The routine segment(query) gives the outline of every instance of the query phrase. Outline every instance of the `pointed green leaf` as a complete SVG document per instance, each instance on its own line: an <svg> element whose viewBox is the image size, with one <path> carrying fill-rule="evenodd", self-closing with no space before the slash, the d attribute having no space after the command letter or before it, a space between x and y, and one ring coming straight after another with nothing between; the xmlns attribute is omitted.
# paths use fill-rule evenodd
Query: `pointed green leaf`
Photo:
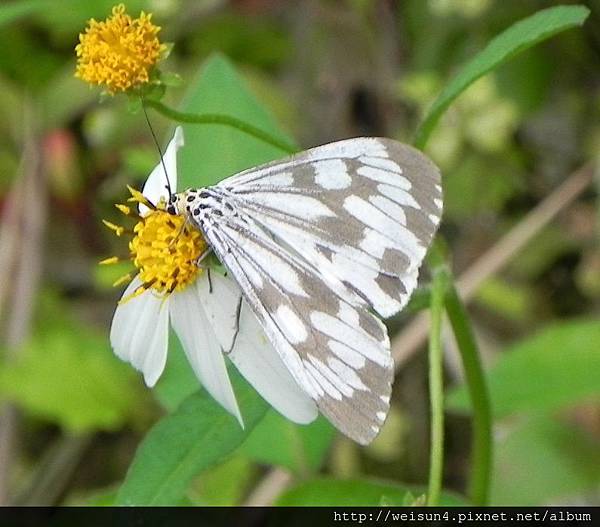
<svg viewBox="0 0 600 527"><path fill-rule="evenodd" d="M488 373L488 383L494 416L498 418L525 411L546 411L558 409L588 398L600 399L600 354L597 347L600 342L600 323L596 321L572 321L554 324L535 335L515 345L502 354L498 362ZM470 405L467 393L463 386L449 394L447 401L449 408L461 410L468 409Z"/></svg>
<svg viewBox="0 0 600 527"><path fill-rule="evenodd" d="M600 483L600 451L592 436L579 429L571 422L563 423L548 416L538 416L524 422L514 423L512 429L500 435L496 446L495 465L496 469L493 476L491 500L494 505L505 506L527 506L560 503L566 498L579 495L587 491L594 492Z"/></svg>
<svg viewBox="0 0 600 527"><path fill-rule="evenodd" d="M267 406L254 389L235 373L231 377L245 424L243 430L236 419L220 407L204 389L186 398L176 411L160 420L150 431L138 449L133 462L117 495L117 505L176 505L184 496L192 479L205 469L216 465L240 445L266 412Z"/></svg>
<svg viewBox="0 0 600 527"><path fill-rule="evenodd" d="M587 7L575 6L558 6L540 11L531 16L516 23L494 38L480 53L476 55L446 87L434 102L418 129L414 143L418 148L423 149L437 123L450 104L476 80L523 51L544 40L560 32L582 24L591 12Z"/></svg>
<svg viewBox="0 0 600 527"><path fill-rule="evenodd" d="M241 447L240 452L261 463L281 466L302 475L316 471L320 467L336 433L333 427L321 416L311 424L305 426L295 424L278 414L275 410L271 410L253 431Z"/></svg>
<svg viewBox="0 0 600 527"><path fill-rule="evenodd" d="M274 147L229 126L210 124L183 124L186 146L181 150L179 158L180 174L180 189L205 186L216 183L225 177L252 166L272 160L285 157L285 153ZM211 113L220 113L235 117L289 142L289 138L277 127L272 117L256 100L227 59L217 54L207 61L189 93L181 111L194 114Z"/></svg>

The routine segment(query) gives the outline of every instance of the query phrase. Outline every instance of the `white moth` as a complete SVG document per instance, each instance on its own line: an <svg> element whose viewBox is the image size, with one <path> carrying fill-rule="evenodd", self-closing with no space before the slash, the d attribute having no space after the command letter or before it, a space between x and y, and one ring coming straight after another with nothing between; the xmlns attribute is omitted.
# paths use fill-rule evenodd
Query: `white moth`
<svg viewBox="0 0 600 527"><path fill-rule="evenodd" d="M385 138L356 138L328 144L233 175L213 186L171 195L167 211L183 215L200 230L208 244L238 284L243 297L242 313L249 307L298 386L313 399L320 411L344 434L363 445L375 438L388 413L394 371L387 331L379 317L387 318L403 309L416 286L419 268L438 226L442 211L442 193L439 170L425 155L409 146ZM231 330L223 352L234 354L238 327Z"/></svg>

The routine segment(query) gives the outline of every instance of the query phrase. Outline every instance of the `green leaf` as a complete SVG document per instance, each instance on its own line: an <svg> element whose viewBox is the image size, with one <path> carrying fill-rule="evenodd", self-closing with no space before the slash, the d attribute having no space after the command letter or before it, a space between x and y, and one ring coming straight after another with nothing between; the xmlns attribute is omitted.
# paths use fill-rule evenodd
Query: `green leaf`
<svg viewBox="0 0 600 527"><path fill-rule="evenodd" d="M198 484L192 487L191 493L191 501L196 505L220 507L238 505L248 490L249 485L255 481L256 468L249 459L239 454L239 450L224 462L202 473L198 480Z"/></svg>
<svg viewBox="0 0 600 527"><path fill-rule="evenodd" d="M0 6L0 27L17 21L31 14L48 6L48 0L28 0L26 1L17 1L8 3Z"/></svg>
<svg viewBox="0 0 600 527"><path fill-rule="evenodd" d="M61 0L60 5L51 0L46 0L47 9L37 10L36 19L47 28L49 32L59 38L76 37L77 33L84 31L87 21L92 18L101 21L111 16L112 7L120 3L115 0ZM134 18L138 17L142 9L147 11L151 9L149 0L129 0L125 3L127 13ZM158 20L154 17L153 22L162 25Z"/></svg>
<svg viewBox="0 0 600 527"><path fill-rule="evenodd" d="M552 325L536 335L517 344L501 355L499 361L488 373L488 384L495 418L502 418L518 412L555 410L588 398L600 399L600 354L597 347L600 342L600 321L571 321ZM449 394L447 398L448 406L453 409L464 410L469 408L468 396L464 387L460 387Z"/></svg>
<svg viewBox="0 0 600 527"><path fill-rule="evenodd" d="M173 72L161 72L160 77L160 82L166 86L171 87L178 87L182 85L183 81L182 77L178 74Z"/></svg>
<svg viewBox="0 0 600 527"><path fill-rule="evenodd" d="M307 426L296 425L272 409L253 431L241 447L239 451L254 460L262 463L282 466L296 473L304 475L318 470L335 435L335 430L324 418L320 417L314 422Z"/></svg>
<svg viewBox="0 0 600 527"><path fill-rule="evenodd" d="M5 363L0 365L0 399L13 401L29 414L55 422L69 432L76 433L99 430L114 430L121 426L142 408L142 391L133 383L135 374L130 368L115 357L110 349L107 335L100 334L85 326L58 314L65 307L58 303L52 303L56 307L37 328L32 338L22 350L16 363ZM46 298L41 303L50 304Z"/></svg>
<svg viewBox="0 0 600 527"><path fill-rule="evenodd" d="M200 383L190 366L186 356L174 332L171 330L170 340L171 344L167 359L167 364L163 373L154 389L154 394L160 403L170 412L174 411L181 403L184 400L190 396L200 388Z"/></svg>
<svg viewBox="0 0 600 527"><path fill-rule="evenodd" d="M484 282L480 287L476 296L478 303L482 304L494 312L509 319L522 324L530 320L534 309L535 296L530 287L524 284L516 283L511 283L498 277L491 277Z"/></svg>
<svg viewBox="0 0 600 527"><path fill-rule="evenodd" d="M562 31L582 24L590 13L589 9L583 6L558 6L540 11L531 16L516 23L494 38L480 53L476 55L446 87L434 102L418 129L414 143L418 148L423 149L432 131L443 114L453 101L476 80L521 52L544 40Z"/></svg>
<svg viewBox="0 0 600 527"><path fill-rule="evenodd" d="M186 146L179 151L179 189L211 185L236 172L255 165L283 157L283 153L278 149L231 127L220 125L205 125L183 124ZM208 60L190 91L182 108L182 112L199 114L206 113L221 113L235 117L289 142L289 137L281 132L268 112L256 101L230 63L222 56L216 55Z"/></svg>
<svg viewBox="0 0 600 527"><path fill-rule="evenodd" d="M543 416L524 423L520 423L508 433L501 434L496 446L495 472L492 484L492 504L506 506L542 505L551 502L560 504L560 500L589 490L593 491L600 483L600 451L590 435L583 433L570 423L562 423L557 420Z"/></svg>
<svg viewBox="0 0 600 527"><path fill-rule="evenodd" d="M236 419L216 404L212 397L203 390L188 397L175 412L159 421L150 431L138 449L133 462L117 495L117 503L121 505L175 505L183 498L193 478L203 470L216 465L241 444L266 412L267 406L254 389L237 374L231 376L246 428L241 428Z"/></svg>
<svg viewBox="0 0 600 527"><path fill-rule="evenodd" d="M223 125L205 125L183 124L186 145L178 152L178 190L201 187L215 183L225 177L245 168L281 157L282 151L237 130ZM255 99L227 59L216 54L204 64L197 79L193 83L181 108L185 113L223 113L244 120L261 129L289 142L289 138L279 130L271 116ZM194 389L191 381L194 377L176 338L171 338L170 353L166 370L157 386L158 400L169 409L177 407Z"/></svg>
<svg viewBox="0 0 600 527"><path fill-rule="evenodd" d="M388 506L402 506L414 496L423 495L424 489L420 487L399 485L391 482L358 479L350 480L339 480L324 478L316 478L299 484L290 489L280 496L275 505L282 506L379 506L384 502ZM466 505L463 499L448 493L442 493L440 506L453 506Z"/></svg>

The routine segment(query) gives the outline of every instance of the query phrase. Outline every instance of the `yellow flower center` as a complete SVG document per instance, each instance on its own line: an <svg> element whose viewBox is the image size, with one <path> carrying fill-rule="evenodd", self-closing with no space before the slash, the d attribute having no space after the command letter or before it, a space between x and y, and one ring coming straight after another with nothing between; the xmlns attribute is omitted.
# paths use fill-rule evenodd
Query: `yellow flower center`
<svg viewBox="0 0 600 527"><path fill-rule="evenodd" d="M200 231L189 224L183 216L170 214L164 210L164 204L152 205L137 191L130 188L132 196L129 200L149 206L151 210L143 216L139 216L127 205L117 204L116 207L127 216L138 216L138 221L131 232L122 227L104 220L105 225L119 236L129 232L132 236L129 246L131 261L138 270L142 285L130 296L121 300L123 302L151 288L161 295L167 295L173 292L182 290L193 282L202 271L197 262L208 247ZM116 281L115 286L131 280L131 275L127 274ZM104 264L113 264L119 261L115 256L99 263Z"/></svg>
<svg viewBox="0 0 600 527"><path fill-rule="evenodd" d="M151 68L156 64L165 48L157 37L160 28L151 23L151 14L141 13L139 18L133 19L125 12L125 5L121 4L112 8L112 16L104 21L89 20L85 32L79 35L79 44L75 47L78 60L75 76L89 83L104 86L110 94L134 88L149 81Z"/></svg>
<svg viewBox="0 0 600 527"><path fill-rule="evenodd" d="M193 282L200 270L197 264L198 259L207 246L202 236L198 230L190 227L182 216L169 214L165 211L158 209L149 213L135 225L134 230L135 235L129 244L132 259L134 264L139 270L141 280L147 287L151 287L162 293L169 293L177 290L181 290Z"/></svg>

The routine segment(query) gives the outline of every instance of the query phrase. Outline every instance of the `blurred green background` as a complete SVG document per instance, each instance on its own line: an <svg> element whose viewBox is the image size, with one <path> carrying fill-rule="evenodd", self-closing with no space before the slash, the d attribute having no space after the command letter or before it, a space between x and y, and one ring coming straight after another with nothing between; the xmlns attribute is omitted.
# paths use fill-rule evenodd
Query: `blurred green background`
<svg viewBox="0 0 600 527"><path fill-rule="evenodd" d="M0 504L111 504L141 439L169 407L168 387L152 393L133 369L113 356L108 339L109 322L120 291L110 286L123 269L97 267L99 259L124 252L124 245L101 226L101 218L116 218L112 204L124 200L126 184L140 185L158 159L142 115L128 113L126 99L119 96L98 104L98 92L74 78L74 46L88 19L108 17L113 0L63 1L41 10L39 1L0 2ZM510 230L523 224L530 237L523 250L509 249L508 263L478 286L468 305L488 374L494 414L495 458L491 502L499 505L600 504L600 258L597 183L590 183L576 198L556 207L557 217L541 230L524 222L532 210L583 166L596 166L600 146L600 1L590 0L588 22L529 50L477 82L449 108L425 150L442 168L446 207L441 230L449 244L456 275L462 273ZM128 13L152 12L162 40L176 45L161 69L181 74L183 85L168 90L166 102L177 108L199 74L208 109L218 101L236 112L256 113L257 124L274 123L304 148L356 135L389 136L409 143L426 108L463 63L512 23L556 2L540 0L311 0L302 2L267 0L130 0ZM305 428L290 425L271 410L242 446L222 462L198 474L181 503L224 505L248 503L317 504L402 504L419 495L428 478L429 417L426 355L421 348L401 356L390 416L377 440L365 449L337 436L324 420ZM448 396L444 476L447 503L463 503L470 448L469 409L462 386L463 375L452 338L446 338L445 376ZM205 171L217 178L244 167L253 154L233 152L207 132ZM390 321L390 335L400 335L411 324L412 312ZM160 139L167 137L172 124L156 113L149 115Z"/></svg>

